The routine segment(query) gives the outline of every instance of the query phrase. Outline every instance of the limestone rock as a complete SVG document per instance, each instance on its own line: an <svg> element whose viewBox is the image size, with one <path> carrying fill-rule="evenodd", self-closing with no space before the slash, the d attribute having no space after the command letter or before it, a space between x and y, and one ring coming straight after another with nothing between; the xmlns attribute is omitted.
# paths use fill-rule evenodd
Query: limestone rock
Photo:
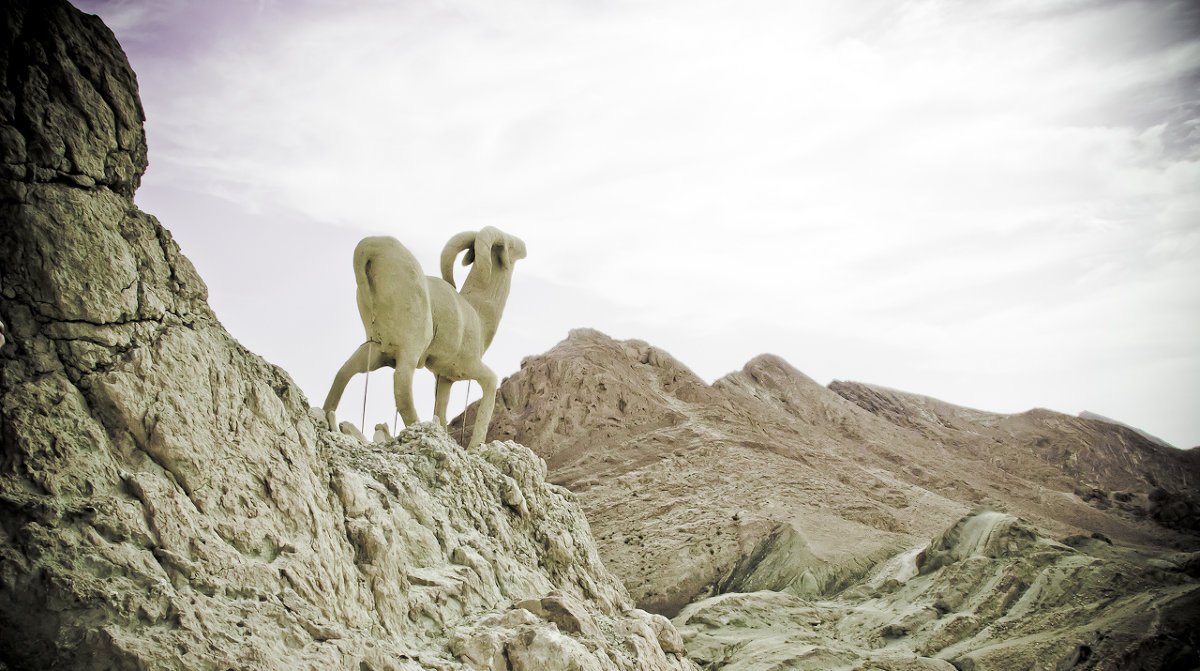
<svg viewBox="0 0 1200 671"><path fill-rule="evenodd" d="M586 520L572 493L547 481L543 460L519 444L497 442L464 452L438 427L427 423L375 442L329 430L328 417L310 406L287 374L246 350L224 330L206 303L204 284L166 231L131 202L146 159L135 79L118 45L103 25L59 0L15 0L2 6L0 61L7 78L0 99L0 218L0 318L7 327L0 362L0 668L229 669L473 669L511 662L511 668L695 670L677 646L662 650L669 633L655 630L630 642L647 620L601 563ZM536 614L512 605L532 600L546 605Z"/></svg>
<svg viewBox="0 0 1200 671"><path fill-rule="evenodd" d="M5 71L6 85L0 93L0 178L28 183L63 183L88 188L102 185L124 196L131 197L147 164L143 109L137 94L136 78L116 40L98 17L78 12L64 2L39 2L15 0L6 3L5 20L0 26L0 70Z"/></svg>
<svg viewBox="0 0 1200 671"><path fill-rule="evenodd" d="M581 604L566 595L552 594L539 599L528 599L516 603L515 607L524 609L541 618L554 623L560 631L577 634L587 637L596 637L600 634L597 626Z"/></svg>

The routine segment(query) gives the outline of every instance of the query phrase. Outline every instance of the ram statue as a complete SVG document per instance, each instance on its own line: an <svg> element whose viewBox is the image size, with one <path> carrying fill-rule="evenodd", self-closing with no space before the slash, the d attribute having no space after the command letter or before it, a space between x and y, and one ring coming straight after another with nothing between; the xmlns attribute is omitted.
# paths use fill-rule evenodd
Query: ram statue
<svg viewBox="0 0 1200 671"><path fill-rule="evenodd" d="M468 448L478 446L484 440L494 407L498 376L482 362L482 356L493 340L510 291L513 265L527 255L524 241L488 226L478 232L464 232L453 236L441 253L441 277L424 276L416 258L394 237L367 237L357 245L353 258L357 287L357 301L367 338L338 371L323 407L332 427L336 426L334 414L348 381L355 375L387 366L394 367L394 392L396 407L406 426L418 421L412 394L413 371L424 366L436 376L434 416L445 427L451 386L455 381L477 380L483 392ZM453 273L454 260L464 251L463 265L472 265L461 290L457 292Z"/></svg>

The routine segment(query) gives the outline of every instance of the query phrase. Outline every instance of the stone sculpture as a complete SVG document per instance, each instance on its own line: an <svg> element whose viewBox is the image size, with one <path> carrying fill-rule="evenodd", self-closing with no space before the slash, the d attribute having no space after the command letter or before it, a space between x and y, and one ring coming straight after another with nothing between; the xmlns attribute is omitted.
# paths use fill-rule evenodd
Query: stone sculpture
<svg viewBox="0 0 1200 671"><path fill-rule="evenodd" d="M394 388L396 406L407 427L418 421L412 395L412 376L416 368L427 367L436 377L434 415L445 426L451 385L458 380L478 380L483 393L468 448L477 446L483 442L494 407L497 384L496 374L480 360L495 335L510 290L513 264L527 255L524 242L491 226L478 231L458 233L446 244L441 256L441 278L423 275L417 259L394 237L367 237L357 245L354 254L358 307L368 338L339 369L323 407L332 429L337 425L333 414L348 382L354 375L387 366L395 367ZM464 250L463 265L473 265L459 293L452 274L454 261Z"/></svg>

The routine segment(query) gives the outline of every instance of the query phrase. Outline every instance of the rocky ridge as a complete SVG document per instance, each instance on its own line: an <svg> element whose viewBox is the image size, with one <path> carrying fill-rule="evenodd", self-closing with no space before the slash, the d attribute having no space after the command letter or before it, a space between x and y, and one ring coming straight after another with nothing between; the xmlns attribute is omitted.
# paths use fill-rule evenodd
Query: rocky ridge
<svg viewBox="0 0 1200 671"><path fill-rule="evenodd" d="M1166 447L1176 447L1153 435L1114 419L1100 414L1085 410L1076 415L1082 419L1097 420L1111 424L1115 424L1132 430L1148 440Z"/></svg>
<svg viewBox="0 0 1200 671"><path fill-rule="evenodd" d="M833 381L828 388L847 399L925 437L967 451L1041 488L1072 493L1092 506L1122 519L1140 521L1149 519L1164 527L1190 534L1200 532L1200 459L1200 452L1176 449L1131 427L1102 418L1075 417L1039 408L1010 416L958 407L932 398L859 383Z"/></svg>
<svg viewBox="0 0 1200 671"><path fill-rule="evenodd" d="M551 480L576 491L599 541L602 560L623 579L640 607L675 618L690 654L707 669L860 669L1153 668L1159 663L1200 664L1196 657L1198 539L1192 529L1199 471L1188 453L1159 445L1122 426L1038 410L1012 415L992 414L867 384L836 382L825 388L773 355L764 355L708 386L672 356L641 341L620 341L580 328L549 352L528 358L501 386L491 434L524 442L547 460ZM1147 627L1145 612L1158 614Z"/></svg>
<svg viewBox="0 0 1200 671"><path fill-rule="evenodd" d="M546 481L544 461L513 442L494 442L466 453L434 425L418 425L396 437L373 443L330 430L285 373L245 349L225 331L207 304L204 284L166 230L131 202L147 158L135 77L110 30L59 0L5 2L0 25L0 290L0 318L6 326L0 363L0 667L145 669L308 668L381 669L694 669L668 620L634 608L622 584L603 567L574 494Z"/></svg>
<svg viewBox="0 0 1200 671"><path fill-rule="evenodd" d="M616 342L597 332L580 329L545 355L527 358L520 371L502 384L490 436L516 439L546 458L553 481L575 491L586 509L606 564L621 576L641 607L670 616L696 597L722 589L738 591L742 576L756 575L754 585L793 583L820 591L846 582L852 573L865 570L910 538L896 518L908 486L886 473L883 461L867 447L838 452L839 418L867 413L810 381L792 376L790 367L775 357L762 357L749 364L745 372L710 387L670 355L639 341ZM786 552L814 559L797 573L768 577L746 565L746 559L771 552ZM820 397L811 422L802 427L768 419L786 412L775 406L811 394ZM858 494L847 484L865 458L874 464L875 498ZM776 381L769 400L746 406L746 380ZM948 503L922 530L929 536L967 511ZM801 532L792 522L802 511L808 521Z"/></svg>
<svg viewBox="0 0 1200 671"><path fill-rule="evenodd" d="M1007 470L1034 473L1048 484L1064 490L1084 484L1109 490L1148 493L1156 487L1164 487L1176 493L1200 490L1200 472L1187 452L1172 447L1121 424L1096 418L1076 417L1042 409L1010 415L971 410L923 396L860 383L835 381L828 387L844 398L892 422L943 443L954 445L994 460Z"/></svg>
<svg viewBox="0 0 1200 671"><path fill-rule="evenodd" d="M548 460L551 480L577 492L599 541L602 558L625 582L640 607L669 616L696 599L725 592L783 588L811 598L843 589L878 563L943 531L973 508L986 504L1024 518L1051 537L1098 533L1119 542L1171 549L1196 549L1194 492L1200 491L1200 470L1187 453L1158 445L1121 426L1039 410L1008 416L963 408L929 398L857 383L835 382L825 388L774 355L764 355L709 385L664 351L640 341L616 341L596 331L579 328L547 353L526 358L520 370L502 383L490 435L520 441Z"/></svg>

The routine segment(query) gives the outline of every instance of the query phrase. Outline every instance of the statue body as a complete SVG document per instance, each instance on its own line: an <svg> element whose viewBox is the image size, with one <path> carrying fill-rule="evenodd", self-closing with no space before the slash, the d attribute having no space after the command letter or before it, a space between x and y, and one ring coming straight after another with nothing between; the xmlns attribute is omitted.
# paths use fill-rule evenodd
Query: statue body
<svg viewBox="0 0 1200 671"><path fill-rule="evenodd" d="M387 366L395 368L394 391L396 406L407 427L418 421L412 395L412 377L415 370L424 367L434 373L436 379L434 415L445 426L451 385L460 380L477 380L483 392L469 447L477 446L484 440L495 402L497 376L481 359L494 337L510 290L513 264L526 255L524 242L489 226L476 232L463 232L451 238L441 255L441 277L425 276L414 255L393 237L366 237L357 245L354 254L358 309L368 338L338 371L323 407L330 420L331 429L336 425L333 416L347 383L354 375ZM453 274L453 261L464 251L463 265L472 265L461 291L456 290Z"/></svg>

